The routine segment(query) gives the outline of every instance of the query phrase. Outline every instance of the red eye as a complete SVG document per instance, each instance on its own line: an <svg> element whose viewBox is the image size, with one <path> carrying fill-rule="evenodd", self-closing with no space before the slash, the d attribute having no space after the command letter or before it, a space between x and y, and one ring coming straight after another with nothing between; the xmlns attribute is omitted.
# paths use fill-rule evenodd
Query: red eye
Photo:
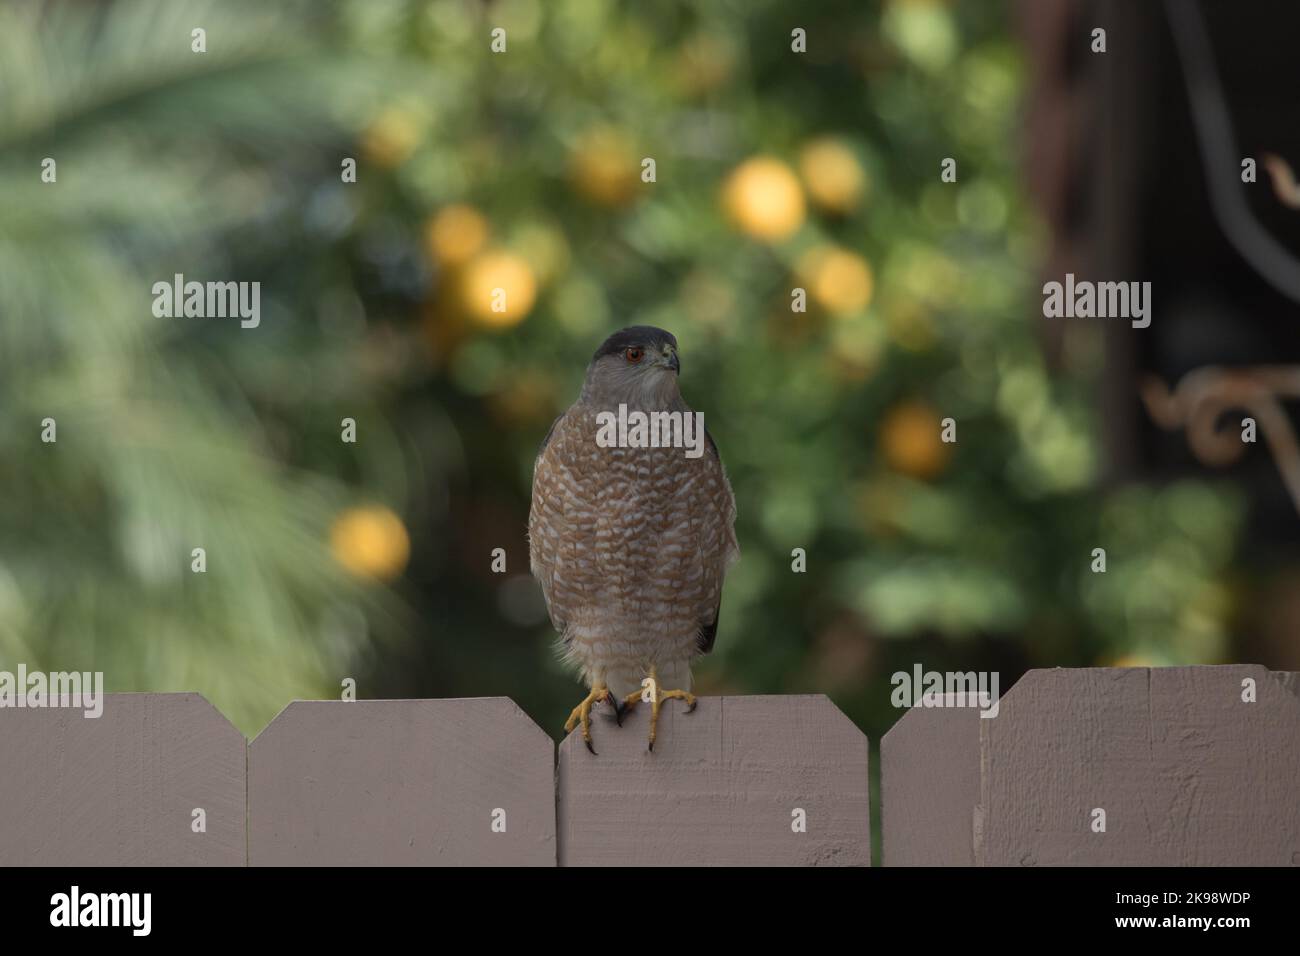
<svg viewBox="0 0 1300 956"><path fill-rule="evenodd" d="M631 364L637 364L642 360L644 352L641 348L632 347L625 350L625 359Z"/></svg>

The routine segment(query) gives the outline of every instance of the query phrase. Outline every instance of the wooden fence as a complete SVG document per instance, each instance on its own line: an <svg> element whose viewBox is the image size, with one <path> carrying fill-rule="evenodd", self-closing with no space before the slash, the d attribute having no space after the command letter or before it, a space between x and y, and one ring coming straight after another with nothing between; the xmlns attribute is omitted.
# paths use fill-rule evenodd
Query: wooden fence
<svg viewBox="0 0 1300 956"><path fill-rule="evenodd" d="M654 754L645 751L646 707L632 712L621 729L598 718L598 758L571 735L556 749L552 740L509 699L293 702L250 743L199 694L108 694L101 718L87 719L79 709L0 709L0 865L565 865L870 865L868 739L824 696L702 698L694 714L665 707ZM982 718L977 708L915 706L881 740L881 823L884 865L1223 864L1300 865L1300 679L1254 666L1031 671L1002 697L996 717Z"/></svg>

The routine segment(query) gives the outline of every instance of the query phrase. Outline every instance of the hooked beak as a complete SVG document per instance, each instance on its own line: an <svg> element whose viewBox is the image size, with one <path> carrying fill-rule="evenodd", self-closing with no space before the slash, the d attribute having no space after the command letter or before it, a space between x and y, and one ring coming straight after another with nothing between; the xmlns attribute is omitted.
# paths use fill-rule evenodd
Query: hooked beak
<svg viewBox="0 0 1300 956"><path fill-rule="evenodd" d="M675 373L680 374L680 362L676 350L670 350L666 357L666 364Z"/></svg>

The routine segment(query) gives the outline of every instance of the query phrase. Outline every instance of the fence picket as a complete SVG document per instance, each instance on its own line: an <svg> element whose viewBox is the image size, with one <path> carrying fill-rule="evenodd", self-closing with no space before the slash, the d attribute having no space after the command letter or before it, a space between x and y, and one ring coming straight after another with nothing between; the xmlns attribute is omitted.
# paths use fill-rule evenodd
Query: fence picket
<svg viewBox="0 0 1300 956"><path fill-rule="evenodd" d="M997 717L981 720L975 710L912 708L886 736L882 746L884 861L889 865L974 862L979 865L1292 865L1300 861L1300 704L1295 677L1251 665L1031 670L1002 697Z"/></svg>
<svg viewBox="0 0 1300 956"><path fill-rule="evenodd" d="M249 746L249 865L555 865L554 743L508 698L432 700L296 701L288 706Z"/></svg>
<svg viewBox="0 0 1300 956"><path fill-rule="evenodd" d="M198 693L104 695L102 716L87 719L80 708L0 708L0 865L75 866L242 866L245 862L245 739L234 726Z"/></svg>
<svg viewBox="0 0 1300 956"><path fill-rule="evenodd" d="M576 731L560 745L558 792L561 866L690 865L870 865L870 842L867 739L824 695L799 696L703 697L692 714L676 700L663 706L654 753L647 751L649 706L637 705L620 726L602 716L593 723L596 757L587 751ZM795 832L802 811L806 832Z"/></svg>

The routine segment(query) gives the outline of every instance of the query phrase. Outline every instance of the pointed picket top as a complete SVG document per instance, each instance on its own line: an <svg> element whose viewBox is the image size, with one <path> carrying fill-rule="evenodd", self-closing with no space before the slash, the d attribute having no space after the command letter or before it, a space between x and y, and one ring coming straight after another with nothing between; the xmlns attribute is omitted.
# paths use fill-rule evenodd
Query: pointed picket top
<svg viewBox="0 0 1300 956"><path fill-rule="evenodd" d="M85 717L81 708L0 708L0 774L0 866L240 866L245 864L245 739L216 708L198 693L105 694L100 717Z"/></svg>
<svg viewBox="0 0 1300 956"><path fill-rule="evenodd" d="M881 740L881 859L884 866L974 866L974 817L980 794L980 709L963 704L958 693L936 695L942 706L915 706L904 712Z"/></svg>
<svg viewBox="0 0 1300 956"><path fill-rule="evenodd" d="M554 743L511 699L500 697L434 700L293 701L249 744L249 865L555 865Z"/></svg>

